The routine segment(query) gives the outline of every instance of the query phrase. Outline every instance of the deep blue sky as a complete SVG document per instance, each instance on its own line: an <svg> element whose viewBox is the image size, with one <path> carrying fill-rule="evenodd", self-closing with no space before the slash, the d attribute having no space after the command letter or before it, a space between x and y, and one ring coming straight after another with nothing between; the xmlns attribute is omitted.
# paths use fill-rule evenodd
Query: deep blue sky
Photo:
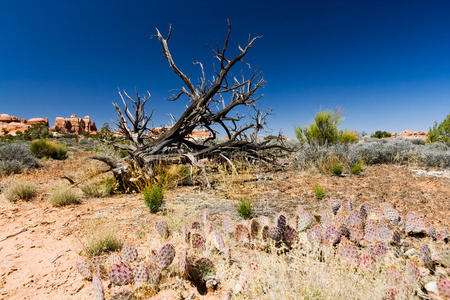
<svg viewBox="0 0 450 300"><path fill-rule="evenodd" d="M246 42L248 34L264 36L248 54L248 61L263 71L267 81L261 105L275 108L268 127L275 132L281 129L287 136L293 136L293 125L309 123L316 110L340 107L345 117L341 127L369 132L379 129L393 131L408 129L427 130L434 120L442 120L450 110L450 1L444 1L219 1L42 1L1 0L0 5L0 113L7 113L27 118L46 115L53 124L55 116L84 115L88 114L100 125L116 117L111 102L118 100L117 91L119 87L132 92L136 86L141 92L149 89L153 95L152 106L156 109L154 126L167 123L169 113L180 114L184 104L166 102L170 89L181 87L181 83L168 67L157 40L149 38L156 26L164 33L172 23L173 31L170 46L177 64L188 73L197 76L198 67L191 65L194 60L210 61L211 54L207 46L222 43L226 32L226 18L233 23L231 49L236 50L237 44Z"/></svg>

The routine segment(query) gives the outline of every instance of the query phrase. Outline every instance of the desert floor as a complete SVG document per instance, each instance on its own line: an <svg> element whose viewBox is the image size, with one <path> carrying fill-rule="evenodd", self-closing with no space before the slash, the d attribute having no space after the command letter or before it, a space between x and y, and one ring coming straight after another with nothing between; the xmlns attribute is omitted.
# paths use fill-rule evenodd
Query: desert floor
<svg viewBox="0 0 450 300"><path fill-rule="evenodd" d="M178 233L182 225L196 219L201 220L203 211L207 211L209 220L219 227L222 214L226 214L237 220L243 220L237 215L236 203L227 196L231 192L247 195L254 200L256 215L273 216L282 210L292 217L299 203L315 213L324 207L329 199L351 200L355 207L366 201L377 205L384 202L391 202L404 216L411 208L426 217L427 222L437 228L450 227L449 177L443 176L439 177L420 174L412 170L422 168L405 166L385 165L367 166L361 175L348 175L340 177L302 172L291 170L260 174L261 180L237 184L227 190L227 182L215 189L203 189L197 186L176 187L166 192L164 212L155 215L150 213L139 195L117 195L105 198L83 198L82 204L63 207L53 207L48 201L52 188L59 185L68 185L67 181L59 178L62 173L77 176L94 163L87 159L89 153L75 152L65 161L43 161L44 168L0 179L4 182L25 181L38 185L38 196L28 202L19 201L12 203L0 196L0 299L93 299L91 283L83 280L76 270L75 264L82 249L83 237L89 229L98 226L115 226L127 244L135 245L141 253L162 243L156 236L154 226L155 222L162 219L168 220L171 229ZM161 292L154 298L159 299L179 298L190 293L177 288L177 283L169 282L162 285ZM313 187L316 183L327 188L327 198L320 200L315 199ZM215 293L208 294L207 298L223 298L227 294L223 288ZM25 231L12 237L4 239L8 234L16 233L21 230ZM176 234L172 243L179 243Z"/></svg>

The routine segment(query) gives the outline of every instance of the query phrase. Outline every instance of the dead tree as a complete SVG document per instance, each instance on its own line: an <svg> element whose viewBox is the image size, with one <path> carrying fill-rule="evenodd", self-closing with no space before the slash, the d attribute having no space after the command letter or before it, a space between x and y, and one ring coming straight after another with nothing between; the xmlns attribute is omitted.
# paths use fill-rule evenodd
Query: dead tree
<svg viewBox="0 0 450 300"><path fill-rule="evenodd" d="M145 112L145 105L151 97L149 92L144 98L137 94L134 99L124 91L119 93L123 106L113 103L118 116L117 125L124 139L128 140L130 145L115 144L115 146L129 151L131 155L123 161L114 161L109 158L96 156L91 158L107 163L118 180L125 180L124 176L128 171L130 161L139 168L147 168L157 161L176 162L187 162L199 167L197 160L204 158L218 158L228 160L230 156L238 153L249 159L275 163L277 155L275 152L288 149L279 143L259 142L257 136L266 123L266 118L269 114L258 109L257 102L262 96L257 93L264 84L264 79L262 73L253 70L243 59L260 36L250 38L244 47L239 46L237 55L230 57L227 53L232 25L228 21L228 31L222 48L211 49L219 67L208 79L202 62L193 62L199 66L201 74L199 82L195 83L176 65L168 45L172 30L171 26L165 38L157 28L155 36L160 42L164 56L167 60L170 67L181 80L183 84L181 88L177 89L169 101L178 101L183 97L187 97L189 103L182 115L177 119L173 118L175 123L158 137L150 138L147 134L150 130L147 126L153 115ZM211 133L211 137L201 141L192 140L189 136L197 128L205 128ZM247 72L241 72L239 76L232 75L231 71L238 63L248 68ZM247 116L236 113L238 107L247 109ZM222 130L227 137L224 139L217 139L218 130Z"/></svg>

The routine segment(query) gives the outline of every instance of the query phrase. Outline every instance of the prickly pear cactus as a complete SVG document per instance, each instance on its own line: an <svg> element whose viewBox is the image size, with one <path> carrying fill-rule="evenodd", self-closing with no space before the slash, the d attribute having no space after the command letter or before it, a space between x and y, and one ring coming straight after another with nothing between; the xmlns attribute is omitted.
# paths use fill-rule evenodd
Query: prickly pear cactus
<svg viewBox="0 0 450 300"><path fill-rule="evenodd" d="M347 240L345 240L340 243L339 244L337 248L337 253L349 263L357 265L359 261L359 252L357 247L353 244Z"/></svg>
<svg viewBox="0 0 450 300"><path fill-rule="evenodd" d="M158 252L158 262L161 268L162 269L166 269L172 262L175 256L175 249L173 245L171 244L164 244Z"/></svg>
<svg viewBox="0 0 450 300"><path fill-rule="evenodd" d="M262 228L262 235L261 233L263 241L267 241L267 240L269 237L269 227L270 226L266 225Z"/></svg>
<svg viewBox="0 0 450 300"><path fill-rule="evenodd" d="M259 232L261 227L260 224L257 219L252 219L250 225L250 233L251 237L253 240L258 238Z"/></svg>
<svg viewBox="0 0 450 300"><path fill-rule="evenodd" d="M224 252L225 249L225 245L224 240L222 236L219 232L215 232L214 235L214 245L219 252Z"/></svg>
<svg viewBox="0 0 450 300"><path fill-rule="evenodd" d="M437 286L439 293L441 296L450 298L450 280L448 279L438 279L437 282Z"/></svg>
<svg viewBox="0 0 450 300"><path fill-rule="evenodd" d="M195 229L199 230L201 229L201 225L200 222L196 221L193 221L191 224L191 229Z"/></svg>
<svg viewBox="0 0 450 300"><path fill-rule="evenodd" d="M309 228L312 224L313 219L311 215L307 211L302 208L304 207L299 206L297 209L297 216L296 220L297 226L297 231L300 232L301 232Z"/></svg>
<svg viewBox="0 0 450 300"><path fill-rule="evenodd" d="M342 201L337 199L333 199L329 201L330 210L332 211L335 216L341 207L342 203Z"/></svg>
<svg viewBox="0 0 450 300"><path fill-rule="evenodd" d="M121 252L121 255L124 261L125 260L127 262L133 262L137 259L138 255L138 252L136 248L132 246L128 246L124 248L123 248Z"/></svg>
<svg viewBox="0 0 450 300"><path fill-rule="evenodd" d="M141 286L146 284L149 279L149 276L147 267L145 265L141 264L142 265L137 266L133 271L134 282L135 286Z"/></svg>
<svg viewBox="0 0 450 300"><path fill-rule="evenodd" d="M284 213L280 213L277 218L276 223L277 223L277 227L278 227L283 231L287 224L287 219L285 214Z"/></svg>
<svg viewBox="0 0 450 300"><path fill-rule="evenodd" d="M346 225L346 227L348 230L349 234L349 238L350 240L355 242L359 242L363 239L364 235L364 230L362 226L361 225L353 224L349 224L351 225Z"/></svg>
<svg viewBox="0 0 450 300"><path fill-rule="evenodd" d="M150 262L149 262L145 264L146 269L147 267L148 277L148 283L153 285L158 284L161 278L161 270L159 266L154 263Z"/></svg>
<svg viewBox="0 0 450 300"><path fill-rule="evenodd" d="M168 225L166 221L160 221L155 224L155 226L156 230L161 237L165 239L166 239L169 237L169 233L170 234Z"/></svg>
<svg viewBox="0 0 450 300"><path fill-rule="evenodd" d="M268 237L273 240L276 241L280 241L282 238L282 231L279 227L273 226L268 229Z"/></svg>
<svg viewBox="0 0 450 300"><path fill-rule="evenodd" d="M191 246L192 248L197 250L201 250L205 248L206 241L204 237L201 233L197 232L195 232L191 234L190 242L191 240Z"/></svg>
<svg viewBox="0 0 450 300"><path fill-rule="evenodd" d="M359 266L365 270L371 273L374 273L376 268L376 261L372 255L367 253L362 253L360 257L359 258Z"/></svg>
<svg viewBox="0 0 450 300"><path fill-rule="evenodd" d="M435 271L435 266L433 261L431 257L431 252L428 246L429 245L423 244L421 245L421 249L422 259L424 264L427 268L433 272Z"/></svg>
<svg viewBox="0 0 450 300"><path fill-rule="evenodd" d="M365 202L360 205L358 210L363 218L366 219L368 216L372 208L372 207L369 202Z"/></svg>
<svg viewBox="0 0 450 300"><path fill-rule="evenodd" d="M77 270L81 276L85 279L90 279L92 278L92 274L90 266L90 264L84 261L80 260L81 261L77 261L76 266Z"/></svg>
<svg viewBox="0 0 450 300"><path fill-rule="evenodd" d="M386 254L387 253L387 249L384 243L379 241L376 241L375 243L369 246L369 250L372 255L376 258L379 259L383 258Z"/></svg>
<svg viewBox="0 0 450 300"><path fill-rule="evenodd" d="M323 229L321 225L315 225L315 226L308 230L307 232L307 236L308 240L313 246L317 246L321 244L323 240Z"/></svg>
<svg viewBox="0 0 450 300"><path fill-rule="evenodd" d="M382 209L384 217L391 222L392 225L397 226L399 223L401 218L399 212L389 203L387 203L383 205Z"/></svg>
<svg viewBox="0 0 450 300"><path fill-rule="evenodd" d="M200 258L196 260L195 260L192 266L189 271L190 273L190 278L192 278L194 282L201 283L205 283L209 276L210 277L215 276L215 268L213 263L210 259L206 258Z"/></svg>
<svg viewBox="0 0 450 300"><path fill-rule="evenodd" d="M111 254L106 260L106 265L110 267L111 266L115 264L120 263L122 260L121 256L115 253Z"/></svg>
<svg viewBox="0 0 450 300"><path fill-rule="evenodd" d="M333 225L329 225L331 226L326 227L323 238L323 242L327 245L329 246L333 246L337 245L340 241L341 237L340 233Z"/></svg>
<svg viewBox="0 0 450 300"><path fill-rule="evenodd" d="M109 277L112 283L118 286L120 286L128 284L132 282L133 278L133 273L132 269L129 264L125 262L123 262L116 264L112 265L110 270L109 271Z"/></svg>
<svg viewBox="0 0 450 300"><path fill-rule="evenodd" d="M250 238L250 234L248 229L245 225L241 224L237 224L235 227L234 234L234 236L237 241L244 242L249 242Z"/></svg>
<svg viewBox="0 0 450 300"><path fill-rule="evenodd" d="M389 284L396 285L400 285L403 281L403 277L400 271L394 266L391 266L387 267L385 272L386 274L386 280Z"/></svg>
<svg viewBox="0 0 450 300"><path fill-rule="evenodd" d="M406 277L407 281L411 284L414 284L418 282L420 278L420 272L416 261L412 260L408 260L406 264Z"/></svg>
<svg viewBox="0 0 450 300"><path fill-rule="evenodd" d="M93 286L93 293L96 300L105 300L105 295L103 285L101 280L95 275L94 274L92 282Z"/></svg>
<svg viewBox="0 0 450 300"><path fill-rule="evenodd" d="M406 216L405 219L405 230L406 234L416 234L427 233L427 226L425 222L422 217L421 217L414 211L409 211Z"/></svg>
<svg viewBox="0 0 450 300"><path fill-rule="evenodd" d="M224 231L230 234L232 234L234 231L234 225L232 219L228 216L224 216L222 222L222 226Z"/></svg>
<svg viewBox="0 0 450 300"><path fill-rule="evenodd" d="M108 278L108 272L106 268L103 264L99 264L95 266L94 267L94 274L100 278L100 279L105 280Z"/></svg>
<svg viewBox="0 0 450 300"><path fill-rule="evenodd" d="M293 228L288 225L287 224L284 228L284 230L282 236L283 241L286 245L290 247L294 242L297 236L297 233L294 228Z"/></svg>

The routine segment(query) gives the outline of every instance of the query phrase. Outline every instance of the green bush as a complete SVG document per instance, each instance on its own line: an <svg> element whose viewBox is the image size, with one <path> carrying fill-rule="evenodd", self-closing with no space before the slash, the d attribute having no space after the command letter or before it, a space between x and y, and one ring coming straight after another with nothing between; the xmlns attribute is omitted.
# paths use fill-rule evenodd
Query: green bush
<svg viewBox="0 0 450 300"><path fill-rule="evenodd" d="M321 199L325 197L326 195L326 189L318 185L315 185L314 187L314 191L317 199Z"/></svg>
<svg viewBox="0 0 450 300"><path fill-rule="evenodd" d="M24 169L31 168L36 168L40 167L38 160L34 157L30 151L29 146L23 143L0 143L0 175L7 175L21 173Z"/></svg>
<svg viewBox="0 0 450 300"><path fill-rule="evenodd" d="M342 175L343 171L343 166L339 164L333 164L331 168L331 173L336 176L338 176Z"/></svg>
<svg viewBox="0 0 450 300"><path fill-rule="evenodd" d="M33 155L39 158L65 159L67 154L67 149L66 145L59 144L55 142L49 141L45 139L41 139L35 140L30 144L30 149Z"/></svg>
<svg viewBox="0 0 450 300"><path fill-rule="evenodd" d="M54 191L49 200L49 202L53 205L57 207L64 206L72 204L80 204L81 202L78 196L74 191L69 188L58 188L58 189Z"/></svg>
<svg viewBox="0 0 450 300"><path fill-rule="evenodd" d="M144 201L147 207L149 207L150 211L153 213L160 211L160 208L163 202L164 194L162 187L156 184L154 184L150 186L152 187L145 187L142 192L143 193Z"/></svg>
<svg viewBox="0 0 450 300"><path fill-rule="evenodd" d="M446 118L440 124L434 123L433 127L429 130L426 141L427 143L440 142L447 145L448 147L450 144L450 114L448 114Z"/></svg>
<svg viewBox="0 0 450 300"><path fill-rule="evenodd" d="M316 115L314 121L307 127L296 127L295 131L297 138L300 142L306 142L310 144L314 143L315 144L323 145L336 143L338 141L339 135L338 125L341 121L341 116L339 112L334 112L330 111L319 111Z"/></svg>
<svg viewBox="0 0 450 300"><path fill-rule="evenodd" d="M18 200L30 201L36 194L36 186L25 183L20 183L18 182L10 186L6 192L6 198L12 202L16 202Z"/></svg>
<svg viewBox="0 0 450 300"><path fill-rule="evenodd" d="M107 178L103 181L102 185L104 193L107 196L113 195L117 187L117 183L115 179L113 178Z"/></svg>
<svg viewBox="0 0 450 300"><path fill-rule="evenodd" d="M253 210L253 204L251 199L246 198L242 198L239 200L238 207L238 211L239 215L245 219L250 219L252 216L254 211Z"/></svg>
<svg viewBox="0 0 450 300"><path fill-rule="evenodd" d="M379 139L391 137L391 133L390 133L386 131L381 131L379 130L377 131L370 136L373 138L377 138Z"/></svg>
<svg viewBox="0 0 450 300"><path fill-rule="evenodd" d="M346 130L342 132L340 132L338 140L341 143L347 143L345 144L357 142L359 140L359 136L355 132Z"/></svg>
<svg viewBox="0 0 450 300"><path fill-rule="evenodd" d="M361 173L363 169L363 162L360 162L355 164L351 167L350 172L352 174L357 175Z"/></svg>
<svg viewBox="0 0 450 300"><path fill-rule="evenodd" d="M31 126L31 127L24 131L21 137L26 140L45 139L46 139L52 136L47 126L40 124L36 124Z"/></svg>

